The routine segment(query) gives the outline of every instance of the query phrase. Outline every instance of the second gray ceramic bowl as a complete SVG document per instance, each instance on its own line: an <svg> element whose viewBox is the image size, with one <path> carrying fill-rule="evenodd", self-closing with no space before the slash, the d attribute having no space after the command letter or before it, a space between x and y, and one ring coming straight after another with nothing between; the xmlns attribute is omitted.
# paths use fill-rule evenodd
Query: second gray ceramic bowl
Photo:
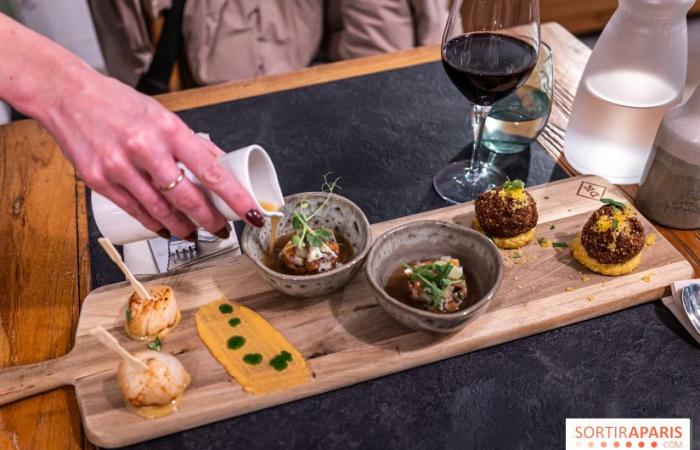
<svg viewBox="0 0 700 450"><path fill-rule="evenodd" d="M346 285L363 264L371 245L371 230L368 220L359 207L347 198L334 194L330 194L330 200L321 212L310 221L312 228L321 226L342 234L353 247L355 255L350 261L329 271L312 275L289 275L272 270L263 262L268 248L270 233L270 220L266 221L264 227L259 229L246 225L241 240L241 246L244 254L254 262L258 270L271 285L275 289L285 294L296 297L313 297L327 294ZM291 220L293 212L299 208L303 199L308 202L310 211L315 211L325 200L329 194L318 192L294 194L285 198L285 205L282 209L284 216L279 222L278 237L293 231Z"/></svg>
<svg viewBox="0 0 700 450"><path fill-rule="evenodd" d="M384 234L377 239L368 256L366 267L367 276L378 304L392 317L407 327L415 330L448 333L456 331L483 312L501 284L503 273L503 262L500 252L490 239L473 230L459 225L438 221L422 221L403 225ZM469 306L454 313L435 313L414 307L393 298L387 294L384 288L390 275L403 263L408 263L447 255L458 258L462 264L468 283Z"/></svg>

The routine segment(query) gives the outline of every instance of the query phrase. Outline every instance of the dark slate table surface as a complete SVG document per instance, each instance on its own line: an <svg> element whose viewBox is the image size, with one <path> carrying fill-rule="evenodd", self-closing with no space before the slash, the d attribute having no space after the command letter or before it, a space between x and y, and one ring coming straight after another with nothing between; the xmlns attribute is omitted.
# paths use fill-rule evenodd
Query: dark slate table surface
<svg viewBox="0 0 700 450"><path fill-rule="evenodd" d="M656 301L613 314L320 395L136 445L134 449L302 448L307 449L386 448L525 449L564 448L565 417L695 417L700 401L700 378L692 373L700 364L699 349L666 308ZM373 223L448 205L432 190L432 175L448 162L466 157L471 144L467 115L469 106L445 76L439 62L180 112L180 116L195 130L209 133L216 144L229 151L256 142L269 152L277 168L284 194L320 189L322 174L331 171L342 178L343 194L358 204ZM537 144L517 156L496 157L494 161L510 175L535 185L568 176ZM123 279L95 244L91 246L93 288ZM98 233L90 220L92 245Z"/></svg>

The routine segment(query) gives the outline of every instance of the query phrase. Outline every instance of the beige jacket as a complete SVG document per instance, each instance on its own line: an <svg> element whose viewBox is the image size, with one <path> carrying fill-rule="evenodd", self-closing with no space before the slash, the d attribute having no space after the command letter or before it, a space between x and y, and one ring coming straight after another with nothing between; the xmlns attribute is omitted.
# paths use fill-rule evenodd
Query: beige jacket
<svg viewBox="0 0 700 450"><path fill-rule="evenodd" d="M321 53L331 60L339 60L438 43L447 17L447 0L190 0L185 3L183 24L184 52L191 75L197 84L211 84L238 79L285 72L308 66ZM148 66L154 50L147 27L164 9L170 8L170 0L89 0L100 42L110 74L133 86Z"/></svg>

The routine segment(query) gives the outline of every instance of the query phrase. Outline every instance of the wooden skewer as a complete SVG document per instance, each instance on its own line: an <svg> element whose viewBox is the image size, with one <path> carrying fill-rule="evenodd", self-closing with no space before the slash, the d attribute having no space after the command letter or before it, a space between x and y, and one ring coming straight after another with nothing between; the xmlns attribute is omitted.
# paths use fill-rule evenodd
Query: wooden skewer
<svg viewBox="0 0 700 450"><path fill-rule="evenodd" d="M104 237L102 237L97 240L113 262L119 267L140 297L147 300L153 300L147 289L137 280L127 266L126 266L118 252L110 240Z"/></svg>
<svg viewBox="0 0 700 450"><path fill-rule="evenodd" d="M144 362L137 358L121 346L118 342L115 337L110 334L106 329L101 326L97 326L90 331L102 344L119 354L127 363L131 364L134 368L146 370L148 367Z"/></svg>

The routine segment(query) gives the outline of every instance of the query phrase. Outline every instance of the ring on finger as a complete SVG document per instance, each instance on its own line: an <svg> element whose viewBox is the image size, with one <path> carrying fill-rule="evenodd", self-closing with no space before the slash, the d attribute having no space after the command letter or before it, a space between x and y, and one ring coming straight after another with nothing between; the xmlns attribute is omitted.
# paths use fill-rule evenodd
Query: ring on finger
<svg viewBox="0 0 700 450"><path fill-rule="evenodd" d="M167 185L158 187L158 189L162 192L167 192L171 191L181 182L182 182L185 177L185 173L183 169L180 169L180 172L178 176L175 180L168 184Z"/></svg>

